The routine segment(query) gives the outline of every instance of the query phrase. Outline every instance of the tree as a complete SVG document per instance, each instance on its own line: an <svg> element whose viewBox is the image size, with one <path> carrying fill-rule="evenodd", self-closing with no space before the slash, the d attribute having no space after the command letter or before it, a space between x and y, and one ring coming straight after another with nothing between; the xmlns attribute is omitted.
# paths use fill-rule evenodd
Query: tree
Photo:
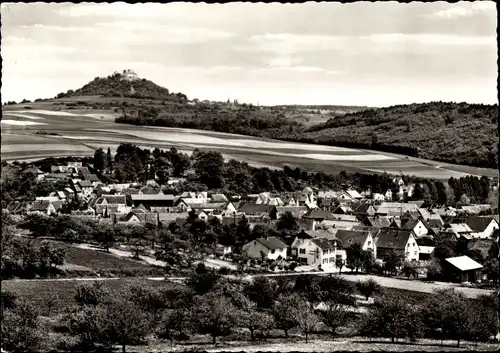
<svg viewBox="0 0 500 353"><path fill-rule="evenodd" d="M101 344L110 349L114 343L107 331L108 327L108 313L106 307L101 305L93 307L85 305L79 310L72 313L69 319L69 332L74 335L79 337L79 342L81 347L85 347L87 351L96 344Z"/></svg>
<svg viewBox="0 0 500 353"><path fill-rule="evenodd" d="M259 276L254 278L252 283L246 287L245 292L249 299L256 303L257 307L261 309L269 309L273 307L274 303L278 296L278 287L275 281L263 276Z"/></svg>
<svg viewBox="0 0 500 353"><path fill-rule="evenodd" d="M403 256L400 254L395 250L390 250L386 255L384 259L385 260L384 264L384 268L386 272L393 275L396 274L397 270L401 265L403 261Z"/></svg>
<svg viewBox="0 0 500 353"><path fill-rule="evenodd" d="M290 294L288 295L280 296L274 305L272 310L274 318L275 323L277 328L284 330L285 336L288 339L288 331L292 329L298 325L298 323L295 314L296 311L301 299L297 294Z"/></svg>
<svg viewBox="0 0 500 353"><path fill-rule="evenodd" d="M150 316L144 312L135 304L126 299L124 295L113 296L111 301L106 303L107 325L108 323L107 331L110 340L121 345L123 353L126 353L126 344L134 344L144 337L149 333L150 323Z"/></svg>
<svg viewBox="0 0 500 353"><path fill-rule="evenodd" d="M316 327L320 321L319 317L314 312L313 304L309 302L305 299L301 300L295 310L295 315L297 322L298 326L305 335L306 344L308 341L309 333L313 332Z"/></svg>
<svg viewBox="0 0 500 353"><path fill-rule="evenodd" d="M364 260L365 256L360 244L357 242L355 243L350 245L346 250L347 259L347 263L346 266L352 270L355 270L356 273L358 273L360 267L362 267Z"/></svg>
<svg viewBox="0 0 500 353"><path fill-rule="evenodd" d="M280 231L296 231L300 229L299 225L296 219L292 213L288 211L281 215L277 223L277 229Z"/></svg>
<svg viewBox="0 0 500 353"><path fill-rule="evenodd" d="M106 157L106 164L110 171L113 169L113 160L111 152L110 147L108 147Z"/></svg>
<svg viewBox="0 0 500 353"><path fill-rule="evenodd" d="M463 294L452 289L437 290L433 295L428 297L423 306L424 311L423 314L424 322L430 330L441 330L444 336L450 338L457 340L457 346L460 347L460 341L470 333L471 321L470 302Z"/></svg>
<svg viewBox="0 0 500 353"><path fill-rule="evenodd" d="M370 273L372 270L375 264L375 257L372 250L370 249L366 251L364 251L363 255L363 264L362 266L364 270L366 273Z"/></svg>
<svg viewBox="0 0 500 353"><path fill-rule="evenodd" d="M363 295L367 298L365 299L368 300L373 294L381 291L381 286L372 278L370 278L364 281L358 281L356 285L357 290Z"/></svg>
<svg viewBox="0 0 500 353"><path fill-rule="evenodd" d="M74 298L77 303L81 305L85 305L96 306L104 301L109 295L109 291L103 286L102 282L95 281L91 284L82 284L78 285L75 289L75 293Z"/></svg>
<svg viewBox="0 0 500 353"><path fill-rule="evenodd" d="M171 343L171 347L173 347L174 341L177 337L181 337L185 331L189 326L189 311L184 308L178 308L176 309L168 309L163 311L161 320L159 326L158 333L160 338L164 338L169 339Z"/></svg>
<svg viewBox="0 0 500 353"><path fill-rule="evenodd" d="M331 329L331 333L334 338L337 330L336 329L341 326L346 324L350 318L352 318L354 313L347 309L345 305L334 303L336 302L327 302L325 309L320 311L320 317L322 322Z"/></svg>
<svg viewBox="0 0 500 353"><path fill-rule="evenodd" d="M420 308L403 296L398 294L386 294L375 300L375 304L369 308L368 314L362 329L363 333L371 337L390 337L393 343L397 338L409 338L413 340L421 336L423 332L423 325L419 313Z"/></svg>
<svg viewBox="0 0 500 353"><path fill-rule="evenodd" d="M187 281L187 285L197 294L201 294L202 295L207 293L211 291L215 286L217 282L221 279L221 275L216 270L210 269L203 269L202 271L200 266L200 270L194 273L189 277Z"/></svg>
<svg viewBox="0 0 500 353"><path fill-rule="evenodd" d="M1 347L7 351L13 352L30 351L37 351L40 346L42 335L42 331L38 317L38 314L34 308L25 302L20 302L15 307L7 309L2 313L1 332Z"/></svg>
<svg viewBox="0 0 500 353"><path fill-rule="evenodd" d="M345 265L345 261L341 258L339 258L341 257L337 258L335 262L335 266L339 269L339 274L341 274L342 269Z"/></svg>
<svg viewBox="0 0 500 353"><path fill-rule="evenodd" d="M257 330L266 332L272 328L274 323L273 317L268 314L264 312L260 312L251 306L250 307L239 311L238 316L239 325L246 328L250 330L251 336L251 340L254 341L255 337L254 332Z"/></svg>
<svg viewBox="0 0 500 353"><path fill-rule="evenodd" d="M100 148L96 150L94 154L94 168L99 171L102 171L106 169L106 163L107 161L106 156L102 148Z"/></svg>
<svg viewBox="0 0 500 353"><path fill-rule="evenodd" d="M418 273L416 268L414 264L409 262L405 261L402 268L403 273L406 275L408 279L413 276L414 278L418 278Z"/></svg>
<svg viewBox="0 0 500 353"><path fill-rule="evenodd" d="M213 337L213 342L215 345L217 337L228 335L232 330L236 322L235 314L237 310L228 298L216 291L204 294L196 299L192 310L192 321L196 326L198 331L202 334L209 334Z"/></svg>

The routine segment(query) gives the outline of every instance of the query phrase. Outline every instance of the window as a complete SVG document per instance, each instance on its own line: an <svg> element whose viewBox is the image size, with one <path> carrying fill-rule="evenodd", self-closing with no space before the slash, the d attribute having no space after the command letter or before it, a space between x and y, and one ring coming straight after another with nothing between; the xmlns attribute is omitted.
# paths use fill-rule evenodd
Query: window
<svg viewBox="0 0 500 353"><path fill-rule="evenodd" d="M414 248L416 245L416 243L413 243Z"/></svg>
<svg viewBox="0 0 500 353"><path fill-rule="evenodd" d="M371 246L371 241L368 241L368 246Z"/></svg>
<svg viewBox="0 0 500 353"><path fill-rule="evenodd" d="M416 252L415 250L414 255L417 255L417 251Z"/></svg>
<svg viewBox="0 0 500 353"><path fill-rule="evenodd" d="M323 259L323 264L326 264L328 261L328 259Z"/></svg>
<svg viewBox="0 0 500 353"><path fill-rule="evenodd" d="M299 253L301 254L305 254L306 252L306 250L304 249L299 249Z"/></svg>
<svg viewBox="0 0 500 353"><path fill-rule="evenodd" d="M271 252L271 254L274 254L275 253L275 249L272 249Z"/></svg>

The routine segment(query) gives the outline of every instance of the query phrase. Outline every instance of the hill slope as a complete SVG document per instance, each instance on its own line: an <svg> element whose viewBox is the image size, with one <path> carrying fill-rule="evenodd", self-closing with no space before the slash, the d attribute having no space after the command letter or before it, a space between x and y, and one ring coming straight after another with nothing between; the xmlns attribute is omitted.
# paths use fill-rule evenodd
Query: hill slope
<svg viewBox="0 0 500 353"><path fill-rule="evenodd" d="M125 71L122 73L115 72L114 74L104 78L97 77L92 81L77 90L70 90L65 93L61 93L55 98L62 98L84 96L124 97L133 98L141 98L168 101L180 102L187 101L186 95L179 93L173 94L166 88L157 85L151 81L139 78L135 73L130 74Z"/></svg>
<svg viewBox="0 0 500 353"><path fill-rule="evenodd" d="M490 168L497 168L498 158L498 105L432 102L424 104L401 105L385 108L367 110L348 114L328 120L326 123L313 126L306 131L305 138L316 142L353 145L358 144L363 147L393 146L396 153L400 149L404 153L424 158L460 164L465 164Z"/></svg>

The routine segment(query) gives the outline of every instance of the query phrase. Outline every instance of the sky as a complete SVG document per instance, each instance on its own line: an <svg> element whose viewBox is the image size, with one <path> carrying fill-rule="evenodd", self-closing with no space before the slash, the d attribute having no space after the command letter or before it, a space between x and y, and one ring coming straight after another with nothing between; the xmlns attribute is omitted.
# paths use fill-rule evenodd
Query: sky
<svg viewBox="0 0 500 353"><path fill-rule="evenodd" d="M279 4L247 3L209 4L200 3L142 4L3 3L1 7L2 23L1 53L3 60L2 83L2 101L55 97L58 93L78 88L97 77L103 77L124 69L132 69L142 78L148 79L175 92L181 92L192 98L222 101L237 99L241 102L265 105L291 104L379 106L436 101L448 101L493 104L497 103L497 19L495 3L488 1L449 3L445 2L423 3L376 2Z"/></svg>

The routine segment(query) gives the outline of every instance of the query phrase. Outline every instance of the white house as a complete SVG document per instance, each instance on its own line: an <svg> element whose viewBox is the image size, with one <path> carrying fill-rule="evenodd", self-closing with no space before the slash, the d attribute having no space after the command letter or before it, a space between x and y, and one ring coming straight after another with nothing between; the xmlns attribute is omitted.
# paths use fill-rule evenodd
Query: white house
<svg viewBox="0 0 500 353"><path fill-rule="evenodd" d="M499 225L497 221L491 216L483 216L485 217L477 216L470 216L467 221L467 225L473 230L472 237L477 238L487 239L488 238L492 238L494 231L499 229Z"/></svg>
<svg viewBox="0 0 500 353"><path fill-rule="evenodd" d="M373 193L372 195L372 199L375 201L385 201L385 195L380 193Z"/></svg>
<svg viewBox="0 0 500 353"><path fill-rule="evenodd" d="M408 220L402 227L402 229L413 231L416 237L421 237L428 234L428 229L424 223L419 219L416 220Z"/></svg>
<svg viewBox="0 0 500 353"><path fill-rule="evenodd" d="M337 239L332 236L333 239L319 238L312 238L306 239L297 237L292 244L292 251L297 254L297 258L298 262L304 265L314 265L321 266L321 270L332 270L336 268L336 260L338 259L345 262L346 258L346 252L340 246Z"/></svg>
<svg viewBox="0 0 500 353"><path fill-rule="evenodd" d="M371 232L367 230L347 230L339 229L335 235L341 243L342 247L345 249L352 245L352 244L359 243L363 251L371 251L376 259L377 252L375 242Z"/></svg>
<svg viewBox="0 0 500 353"><path fill-rule="evenodd" d="M287 256L287 245L282 241L276 237L269 237L265 238L259 238L255 240L244 245L242 249L247 256L251 258L266 259L270 259L274 260L280 258L285 259Z"/></svg>
<svg viewBox="0 0 500 353"><path fill-rule="evenodd" d="M412 231L395 229L383 228L378 234L375 239L377 250L377 258L384 259L389 252L394 251L404 257L405 261L418 261L419 257L419 247L416 241L415 235Z"/></svg>

